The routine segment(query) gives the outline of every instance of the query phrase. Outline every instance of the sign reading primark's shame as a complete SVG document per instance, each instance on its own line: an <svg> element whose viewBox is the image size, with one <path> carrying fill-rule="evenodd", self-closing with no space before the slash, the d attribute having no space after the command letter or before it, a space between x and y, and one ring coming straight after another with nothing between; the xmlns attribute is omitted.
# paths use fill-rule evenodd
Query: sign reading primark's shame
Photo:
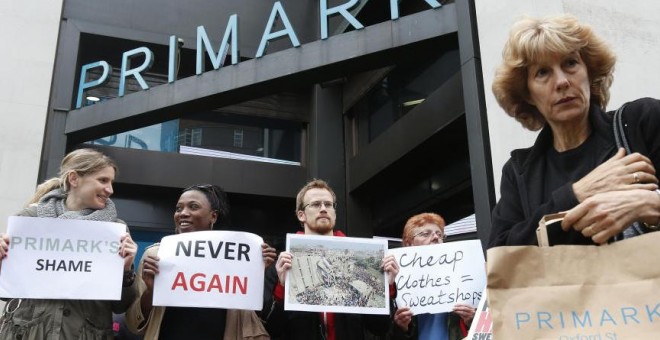
<svg viewBox="0 0 660 340"><path fill-rule="evenodd" d="M239 60L238 45L238 14L232 14L229 19L220 47L216 53L203 26L197 26L196 53L196 75L204 73L204 51L208 54L214 69L220 69L229 49L231 49L231 65L237 65ZM148 47L139 47L123 53L118 92L118 96L122 97L125 93L126 79L130 76L134 77L143 90L150 88L141 74L149 69L154 63L154 54ZM299 47L300 43L293 27L280 1L276 1L273 6L255 57L259 58L263 56L269 41L287 36L293 47ZM81 108L84 91L101 85L109 80L112 69L108 62L102 60L81 66L77 97L76 108ZM357 30L365 27L348 11L359 4L360 0L351 0L341 5L328 8L327 0L319 0L320 30L321 40L328 39L328 20L330 16L340 15ZM173 34L169 39L168 84L176 81L175 69L178 62L178 38ZM390 0L391 21L399 18L398 0ZM88 70L101 68L102 72L99 78L87 81ZM131 67L131 60L138 56L144 56L144 62L136 67ZM441 4L436 0L417 0L424 1L433 8L440 8ZM281 21L284 28L277 31L272 31L277 18Z"/></svg>

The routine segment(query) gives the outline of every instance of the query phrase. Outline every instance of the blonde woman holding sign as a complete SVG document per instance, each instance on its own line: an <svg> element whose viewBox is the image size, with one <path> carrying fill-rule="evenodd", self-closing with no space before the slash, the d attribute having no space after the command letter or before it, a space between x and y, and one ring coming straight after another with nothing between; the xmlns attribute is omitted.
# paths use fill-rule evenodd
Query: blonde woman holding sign
<svg viewBox="0 0 660 340"><path fill-rule="evenodd" d="M123 313L138 295L132 265L138 248L127 232L120 240L119 255L124 258L124 271L121 301L77 300L14 299L7 302L0 326L0 339L104 339L108 340L113 339L112 322L112 313ZM112 185L117 169L116 163L107 156L93 149L78 149L65 156L60 166L59 177L50 179L40 185L31 202L18 216L40 217L112 222L123 222L117 218L117 213L114 204L109 198L113 193ZM0 258L4 259L8 255L9 237L3 233L0 237Z"/></svg>
<svg viewBox="0 0 660 340"><path fill-rule="evenodd" d="M270 339L260 320L254 311L242 310L231 310L216 308L172 307L152 306L153 298L154 278L159 272L159 260L158 255L159 243L147 248L141 259L138 272L138 279L140 296L128 311L126 318L129 329L134 333L144 335L145 339L200 339L229 340L250 339L254 340ZM184 189L175 207L174 218L176 233L183 233L212 230L217 221L227 217L229 210L226 194L219 186L203 184ZM262 249L265 267L269 265L275 260L275 249L264 243Z"/></svg>

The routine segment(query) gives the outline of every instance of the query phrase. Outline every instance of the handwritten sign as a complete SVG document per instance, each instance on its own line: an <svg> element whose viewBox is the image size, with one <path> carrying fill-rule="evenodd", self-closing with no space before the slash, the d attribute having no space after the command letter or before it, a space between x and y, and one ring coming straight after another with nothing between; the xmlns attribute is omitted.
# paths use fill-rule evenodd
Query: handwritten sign
<svg viewBox="0 0 660 340"><path fill-rule="evenodd" d="M9 254L2 262L0 274L0 295L4 297L21 298L100 300L119 300L121 295L123 272L123 260L118 253L121 235L126 232L126 226L120 223L62 219L11 216L8 220L7 234L10 239Z"/></svg>
<svg viewBox="0 0 660 340"><path fill-rule="evenodd" d="M389 314L389 293L385 274L380 267L387 247L387 240L381 239L377 240L361 238L287 234L287 251L292 254L292 266L287 275L285 283L285 310L371 314Z"/></svg>
<svg viewBox="0 0 660 340"><path fill-rule="evenodd" d="M410 307L414 314L450 312L455 304L464 304L476 307L479 301L486 282L485 263L480 241L476 240L470 240L432 245L408 247L392 249L387 252L394 255L400 267L400 271L395 280L397 291L397 305Z"/></svg>
<svg viewBox="0 0 660 340"><path fill-rule="evenodd" d="M223 231L201 231L168 236L162 239L158 253L159 259L159 274L155 277L154 288L153 305L161 306L205 307L261 310L263 302L264 269L261 246L263 239L257 235L245 232Z"/></svg>

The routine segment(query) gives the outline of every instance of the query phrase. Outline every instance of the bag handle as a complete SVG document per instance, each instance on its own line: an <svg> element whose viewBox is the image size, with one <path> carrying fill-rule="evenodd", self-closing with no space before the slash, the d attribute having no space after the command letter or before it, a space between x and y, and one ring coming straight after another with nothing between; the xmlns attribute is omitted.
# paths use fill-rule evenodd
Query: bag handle
<svg viewBox="0 0 660 340"><path fill-rule="evenodd" d="M615 140L617 147L623 147L626 151L627 155L628 154L632 153L625 131L625 127L622 119L623 111L628 103L624 103L620 108L616 110L613 116L613 129Z"/></svg>
<svg viewBox="0 0 660 340"><path fill-rule="evenodd" d="M616 110L613 116L613 130L616 144L617 148L623 147L627 154L631 154L632 150L629 144L628 139L626 134L625 125L622 118L624 110L628 103L624 103L620 108ZM637 235L641 235L645 233L645 231L642 227L639 222L634 222L632 225L633 230L635 231ZM625 238L623 232L615 236L615 240L621 240Z"/></svg>
<svg viewBox="0 0 660 340"><path fill-rule="evenodd" d="M547 225L558 222L563 220L567 212L561 212L553 214L544 215L539 222L539 225L536 230L537 238L539 247L549 247L549 241L547 229Z"/></svg>

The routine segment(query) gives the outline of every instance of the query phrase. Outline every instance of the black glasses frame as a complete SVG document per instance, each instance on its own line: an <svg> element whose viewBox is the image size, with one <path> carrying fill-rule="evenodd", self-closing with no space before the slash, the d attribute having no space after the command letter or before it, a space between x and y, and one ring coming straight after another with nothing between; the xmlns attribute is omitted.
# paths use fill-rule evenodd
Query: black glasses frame
<svg viewBox="0 0 660 340"><path fill-rule="evenodd" d="M301 210L305 210L308 206L312 206L313 209L321 209L321 205L326 209L330 209L330 207L328 207L326 203L330 201L314 201L304 205L303 206ZM336 202L331 202L331 208L334 210L336 210L337 204ZM320 204L318 208L315 208L311 205L317 205L315 204Z"/></svg>

